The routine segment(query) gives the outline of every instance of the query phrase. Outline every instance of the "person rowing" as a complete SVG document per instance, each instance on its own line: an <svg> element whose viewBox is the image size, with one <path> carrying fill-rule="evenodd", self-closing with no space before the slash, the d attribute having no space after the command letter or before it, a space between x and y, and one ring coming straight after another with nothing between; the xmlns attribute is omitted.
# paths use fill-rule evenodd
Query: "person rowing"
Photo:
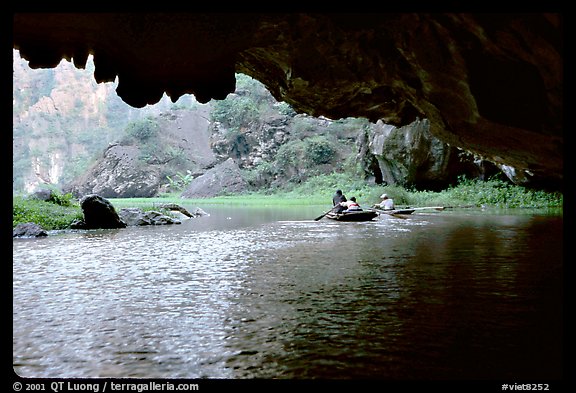
<svg viewBox="0 0 576 393"><path fill-rule="evenodd" d="M347 202L347 198L343 195L342 190L339 189L338 188L332 198L333 206L334 206L333 211L335 213L340 213L346 209L346 206L341 204L344 202Z"/></svg>
<svg viewBox="0 0 576 393"><path fill-rule="evenodd" d="M373 205L374 208L378 208L384 210L394 210L395 208L394 202L393 199L389 198L388 195L384 193L380 197L382 201L380 203Z"/></svg>
<svg viewBox="0 0 576 393"><path fill-rule="evenodd" d="M314 221L317 221L321 219L329 213L340 213L347 209L346 208L346 207L342 205L343 202L347 202L347 198L343 195L342 190L338 189L337 189L332 198L333 206L332 208L314 219Z"/></svg>

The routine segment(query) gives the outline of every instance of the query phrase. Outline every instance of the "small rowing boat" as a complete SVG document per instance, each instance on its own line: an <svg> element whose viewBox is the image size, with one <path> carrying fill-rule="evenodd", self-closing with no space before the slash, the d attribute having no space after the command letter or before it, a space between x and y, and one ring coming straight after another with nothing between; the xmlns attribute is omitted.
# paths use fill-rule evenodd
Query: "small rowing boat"
<svg viewBox="0 0 576 393"><path fill-rule="evenodd" d="M326 213L325 217L333 220L353 222L370 221L377 217L378 213L374 211L368 210L363 210L361 211L354 211L338 213L332 212Z"/></svg>
<svg viewBox="0 0 576 393"><path fill-rule="evenodd" d="M333 220L342 221L370 221L380 215L384 214L398 217L400 218L411 214L418 210L424 210L431 209L440 211L445 209L445 207L440 207L433 206L431 207L420 207L399 209L387 210L376 208L367 208L364 210L347 212L337 213L334 212L335 207L319 216L313 220L317 221L325 217Z"/></svg>
<svg viewBox="0 0 576 393"><path fill-rule="evenodd" d="M413 213L416 209L411 208L409 209L399 209L387 210L374 208L370 210L373 211L377 213L378 214L399 215L409 215Z"/></svg>

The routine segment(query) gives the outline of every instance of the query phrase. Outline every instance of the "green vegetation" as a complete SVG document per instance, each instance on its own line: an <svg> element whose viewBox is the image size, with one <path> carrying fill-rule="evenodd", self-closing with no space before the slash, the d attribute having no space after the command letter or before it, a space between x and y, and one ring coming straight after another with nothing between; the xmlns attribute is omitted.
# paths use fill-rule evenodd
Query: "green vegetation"
<svg viewBox="0 0 576 393"><path fill-rule="evenodd" d="M370 205L379 201L379 196L383 193L387 193L395 202L399 206L449 206L453 207L472 206L480 207L485 206L501 208L547 208L563 206L563 195L559 192L550 193L536 190L532 190L501 180L493 179L486 181L472 179L460 178L458 184L440 192L409 190L399 186L378 186L370 185L354 176L343 174L333 174L316 176L297 186L286 195L305 195L312 199L316 199L320 197L329 202L334 191L339 188L349 197L356 196L361 205Z"/></svg>
<svg viewBox="0 0 576 393"><path fill-rule="evenodd" d="M551 193L528 189L499 180L484 181L461 178L458 184L440 192L411 190L398 186L381 186L369 184L362 180L344 173L335 173L327 175L318 175L290 188L277 189L272 192L252 192L239 195L227 195L205 199L183 199L177 194L167 194L160 198L114 199L110 201L115 205L123 207L136 204L148 204L171 201L176 203L197 204L260 205L329 205L335 189L341 189L347 197L355 196L362 206L369 206L380 201L380 194L386 193L395 201L396 206L412 206L477 207L512 208L563 208L563 194L558 192Z"/></svg>
<svg viewBox="0 0 576 393"><path fill-rule="evenodd" d="M275 101L267 89L258 81L244 74L236 74L236 93L224 100L214 101L210 117L211 122L219 122L231 130L239 130L243 127L249 127L259 123L264 116L271 111L289 113L290 109L285 105L272 109L272 105Z"/></svg>
<svg viewBox="0 0 576 393"><path fill-rule="evenodd" d="M39 225L46 230L56 230L69 228L70 224L75 220L84 218L79 204L71 202L71 197L67 196L61 196L52 201L46 201L18 196L13 197L13 227L21 223L33 222Z"/></svg>
<svg viewBox="0 0 576 393"><path fill-rule="evenodd" d="M14 49L13 67L13 192L19 193L40 182L36 173L40 173L55 185L62 187L83 174L100 157L109 144L116 143L126 137L127 131L132 131L130 138L146 141L151 141L157 128L146 118L157 115L173 105L190 108L196 103L192 96L184 97L172 104L168 97L163 97L159 103L141 108L130 107L115 92L116 82L97 84L93 77L94 63L90 55L84 70L68 66L64 60L54 69L30 69L26 61ZM142 153L142 161L176 161L179 157L172 152L151 154L150 151ZM127 126L134 128L126 130Z"/></svg>
<svg viewBox="0 0 576 393"><path fill-rule="evenodd" d="M290 187L303 182L315 175L345 171L344 164L352 155L356 146L355 139L359 132L369 124L367 120L352 118L333 121L319 119L304 115L297 115L288 103L276 101L263 84L243 74L236 74L237 81L235 94L230 95L226 100L213 101L210 116L211 122L219 124L217 128L222 142L212 147L217 154L241 160L247 158L253 147L263 143L256 139L262 137L255 130L268 130L267 138L283 138L278 147L267 147L261 161L253 166L242 168L243 176L248 182L252 192L263 192L267 194L281 190L288 182ZM271 126L269 124L283 124L283 127ZM273 134L280 128L283 130L277 135Z"/></svg>
<svg viewBox="0 0 576 393"><path fill-rule="evenodd" d="M187 170L185 175L181 172L177 172L174 176L166 175L166 178L168 181L167 187L174 192L179 192L183 191L185 187L189 185L193 179L191 171Z"/></svg>
<svg viewBox="0 0 576 393"><path fill-rule="evenodd" d="M302 140L293 140L281 146L278 150L273 165L277 174L289 178L293 181L302 181L302 175L301 171L312 169L319 165L333 163L337 149L336 143L331 141L326 136L318 135Z"/></svg>
<svg viewBox="0 0 576 393"><path fill-rule="evenodd" d="M126 128L127 137L139 141L146 141L150 139L158 134L160 128L156 120L150 117L134 122L129 123Z"/></svg>
<svg viewBox="0 0 576 393"><path fill-rule="evenodd" d="M57 190L52 189L52 191L48 200L46 201L60 206L67 207L72 207L76 205L77 204L74 200L74 196L70 193L63 194L58 192Z"/></svg>
<svg viewBox="0 0 576 393"><path fill-rule="evenodd" d="M408 193L409 204L420 205L424 203L441 205L446 206L460 206L465 205L482 206L504 208L551 208L563 206L563 194L559 192L548 193L544 191L528 189L524 187L512 184L503 180L493 179L486 181L471 179L460 178L458 185L438 193L424 191L411 193Z"/></svg>
<svg viewBox="0 0 576 393"><path fill-rule="evenodd" d="M222 204L236 206L254 206L331 205L331 198L336 189L342 189L346 197L356 196L361 205L367 207L379 201L379 196L384 192L394 199L397 206L412 206L479 207L484 206L498 208L563 208L563 195L558 192L553 193L531 190L499 180L480 181L461 178L459 184L440 192L408 190L398 186L374 186L345 174L332 174L315 176L291 189L279 190L273 194L257 193L248 193L240 195L231 195L205 199L183 199L176 195L168 195L158 198L109 199L116 209L125 207L139 207L145 210L153 209L155 204L173 202L179 204L199 205L212 204ZM83 218L79 205L72 201L71 194L57 196L48 202L17 196L13 198L13 227L20 223L31 222L37 223L47 230L68 228L72 221Z"/></svg>
<svg viewBox="0 0 576 393"><path fill-rule="evenodd" d="M247 157L251 147L262 143L254 131L263 128L265 118L272 125L262 139L277 138L278 145L266 148L259 161L250 162L241 173L251 186L251 192L208 199L184 200L189 204L272 205L330 205L333 192L339 188L349 197L356 196L362 206L369 206L379 201L380 194L385 192L393 198L397 206L484 206L503 208L538 208L563 207L563 194L531 190L497 179L483 181L461 178L457 185L440 192L422 191L395 186L379 186L363 181L366 174L355 157L357 137L371 125L367 119L353 118L335 120L319 119L304 115L297 115L287 102L278 103L261 83L246 75L237 74L236 91L226 99L211 101L210 120L219 124L217 137L225 139L216 154L242 159ZM25 73L20 60L14 62L14 122L13 191L20 192L28 187L33 166L40 166L45 172L57 163L63 168L59 184L64 184L82 174L112 141L138 146L139 152L136 164L146 168L150 165L164 165L161 175L166 178L166 188L173 194L160 198L110 200L121 207L139 206L144 209L151 208L154 202L184 202L177 194L189 184L193 178L185 152L165 142L158 115L160 107L137 110L126 105L114 94L106 93L106 98L97 102L100 111L92 116L78 96L67 114L65 110L48 112L31 107L44 97L50 96L54 90L70 92L78 84L62 83L66 74L57 74L53 71ZM70 196L56 195L50 203L16 197L13 203L13 225L23 222L35 222L47 229L63 229L82 212ZM169 106L173 109L193 109L199 105L190 95ZM86 79L74 70L75 81ZM89 78L82 83L96 86ZM87 68L93 69L91 61Z"/></svg>

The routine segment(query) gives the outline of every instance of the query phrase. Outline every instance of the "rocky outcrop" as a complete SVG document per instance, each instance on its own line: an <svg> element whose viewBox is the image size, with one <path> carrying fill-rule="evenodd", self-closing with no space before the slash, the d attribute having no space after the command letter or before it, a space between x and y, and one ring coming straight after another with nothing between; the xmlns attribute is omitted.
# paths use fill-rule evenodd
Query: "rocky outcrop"
<svg viewBox="0 0 576 393"><path fill-rule="evenodd" d="M45 188L41 188L36 190L32 193L29 196L30 199L35 199L46 202L55 200L54 199L56 194L53 190Z"/></svg>
<svg viewBox="0 0 576 393"><path fill-rule="evenodd" d="M162 203L155 206L165 210L181 213L182 214L189 218L195 217L195 215L191 213L185 208L177 204L173 203Z"/></svg>
<svg viewBox="0 0 576 393"><path fill-rule="evenodd" d="M77 196L93 193L109 198L154 197L167 182L166 176L172 176L176 173L188 170L197 175L204 173L206 169L216 164L216 158L210 146L210 134L208 117L209 107L200 107L193 111L187 110L168 111L155 118L161 132L154 136L154 140L147 140L145 144L140 141L126 140L108 146L103 155L87 172L64 187L65 192L70 192Z"/></svg>
<svg viewBox="0 0 576 393"><path fill-rule="evenodd" d="M38 237L44 237L49 234L39 225L31 222L29 223L21 223L17 225L13 229L13 237L33 238Z"/></svg>
<svg viewBox="0 0 576 393"><path fill-rule="evenodd" d="M193 93L200 102L225 98L235 87L235 71L245 73L264 83L279 101L286 101L297 111L335 119L352 116L378 120L400 127L410 124L418 117L430 119L430 132L444 142L475 154L495 163L531 173L534 181L552 187L561 187L563 162L563 19L561 14L517 13L492 14L430 13L326 13L210 13L169 14L125 13L48 14L18 13L14 15L13 44L32 67L55 67L62 58L72 59L77 67L85 66L89 52L94 55L95 77L97 82L119 80L117 92L129 105L140 107L159 101L164 92L174 100L186 93Z"/></svg>
<svg viewBox="0 0 576 393"><path fill-rule="evenodd" d="M174 224L182 224L181 220L156 210L152 210L144 211L139 208L122 208L118 213L122 221L126 223L129 226L161 225ZM203 216L208 216L210 215L200 208L196 208L191 212L179 205L174 203L162 203L153 205L164 212L169 212L185 218L195 218Z"/></svg>
<svg viewBox="0 0 576 393"><path fill-rule="evenodd" d="M127 146L115 144L108 147L104 153L103 158L97 161L84 175L65 186L64 190L78 196L93 193L98 194L106 198L114 198L147 197L155 195L161 181L159 168L144 165L139 161L140 149L136 146Z"/></svg>
<svg viewBox="0 0 576 393"><path fill-rule="evenodd" d="M243 177L239 167L231 157L229 159L211 169L204 174L193 180L181 195L184 198L204 198L217 196L222 194L233 193L240 193L247 190L248 184Z"/></svg>
<svg viewBox="0 0 576 393"><path fill-rule="evenodd" d="M426 119L422 119L403 127L396 127L379 121L370 129L361 145L360 149L366 173L374 173L377 183L415 187L421 189L442 189L449 185L457 184L458 176L463 175L473 179L485 176L488 172L493 174L499 172L495 165L480 159L455 147L448 145L432 135L430 131L430 122Z"/></svg>
<svg viewBox="0 0 576 393"><path fill-rule="evenodd" d="M154 206L162 210L169 211L173 213L180 214L189 218L193 218L210 215L197 206L192 212L187 209L177 204L173 203L160 203L158 204L154 204Z"/></svg>
<svg viewBox="0 0 576 393"><path fill-rule="evenodd" d="M105 229L126 228L126 223L121 220L113 205L106 199L96 194L90 194L80 198L80 205L83 212L84 218L83 220L74 222L71 226L72 229Z"/></svg>
<svg viewBox="0 0 576 393"><path fill-rule="evenodd" d="M276 114L265 116L250 126L235 130L216 121L209 125L193 126L191 119L206 121L210 114L204 108L198 113L194 110L169 111L158 116L163 132L162 142L154 142L156 153L162 149L181 152L182 156L195 172L187 169L186 182L195 177L196 189L187 192L194 197L216 196L220 193L244 191L247 187L241 177L234 175L241 184L231 185L225 173L216 179L214 173L219 170L253 169L262 164L268 171L254 171L247 181L250 187L261 188L281 186L295 179L305 179L308 173L332 173L335 163L343 161L354 153L354 148L358 145L357 160L362 163L367 179L373 176L376 183L396 184L424 189L440 189L456 182L459 174L474 178L501 172L496 166L443 142L431 134L428 119L418 120L404 127L396 127L379 121L375 124L362 122L338 128L337 122L324 118L315 118L307 115L283 116ZM79 195L94 193L107 197L154 196L162 192L173 191L161 176L176 171L169 162L162 165L141 162L141 156L147 146L138 144L128 145L123 143L109 146L100 160L86 173L65 189ZM304 140L311 141L314 135L328 136L338 141L330 162L324 165L316 164L311 172L304 159L295 158L296 152L292 150L290 163L279 162L277 155L281 146ZM198 177L206 173L205 167L217 161L225 162L228 157L233 158L228 164L216 167L204 177ZM197 132L196 138L183 142L188 136L185 130ZM509 166L506 173L521 174Z"/></svg>
<svg viewBox="0 0 576 393"><path fill-rule="evenodd" d="M128 226L162 225L173 224L181 224L180 220L166 215L154 210L144 211L139 208L121 208L118 214L122 221Z"/></svg>
<svg viewBox="0 0 576 393"><path fill-rule="evenodd" d="M235 134L233 138L230 137L231 131L218 122L216 122L211 125L212 134L211 139L211 146L217 158L222 162L229 158L233 158L238 163L241 168L252 168L260 163L273 160L276 153L280 146L290 140L290 134L289 129L292 118L285 116L264 117L260 124L256 124L254 127L241 130Z"/></svg>
<svg viewBox="0 0 576 393"><path fill-rule="evenodd" d="M80 169L86 169L85 163L91 161L96 154L101 154L107 143L122 133L128 123L153 116L173 105L167 97L156 105L145 108L136 109L121 101L115 91L116 83L97 84L93 77L93 62L88 63L85 70L76 69L73 64L63 61L54 69L31 70L26 61L20 57L18 51L13 51L13 58L13 190L29 193L45 184L55 184L62 185L70 182Z"/></svg>

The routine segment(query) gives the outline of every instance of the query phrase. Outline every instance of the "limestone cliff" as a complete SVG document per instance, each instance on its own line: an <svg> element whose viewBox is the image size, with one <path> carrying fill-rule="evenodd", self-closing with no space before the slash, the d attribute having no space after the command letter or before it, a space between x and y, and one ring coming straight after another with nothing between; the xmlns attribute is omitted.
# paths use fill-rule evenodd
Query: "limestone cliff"
<svg viewBox="0 0 576 393"><path fill-rule="evenodd" d="M500 172L496 166L469 153L447 144L434 137L430 131L430 123L428 119L422 119L402 127L397 127L378 121L368 132L364 141L367 152L362 155L367 171L372 171L381 182L389 184L395 184L423 189L434 189L439 190L456 183L459 176L464 176L474 178L481 178ZM516 182L516 177L510 174L509 179Z"/></svg>
<svg viewBox="0 0 576 393"><path fill-rule="evenodd" d="M201 106L193 110L175 110L163 113L156 118L160 132L144 141L136 141L129 138L110 145L89 170L64 187L64 192L71 192L78 196L94 193L107 198L118 197L148 197L155 196L167 182L167 176L173 176L177 173L188 171L198 176L217 163L216 158L210 146L210 134L208 118L209 106Z"/></svg>
<svg viewBox="0 0 576 393"><path fill-rule="evenodd" d="M134 108L121 101L115 93L116 83L97 84L92 77L94 66L92 61L87 62L86 70L78 70L70 62L62 60L54 69L31 70L26 61L21 58L18 51L13 51L13 190L31 192L41 184L61 185L71 181L83 173L95 156L100 156L107 146L122 137L127 124L151 116L156 116L173 104L166 98L157 105L139 109Z"/></svg>

